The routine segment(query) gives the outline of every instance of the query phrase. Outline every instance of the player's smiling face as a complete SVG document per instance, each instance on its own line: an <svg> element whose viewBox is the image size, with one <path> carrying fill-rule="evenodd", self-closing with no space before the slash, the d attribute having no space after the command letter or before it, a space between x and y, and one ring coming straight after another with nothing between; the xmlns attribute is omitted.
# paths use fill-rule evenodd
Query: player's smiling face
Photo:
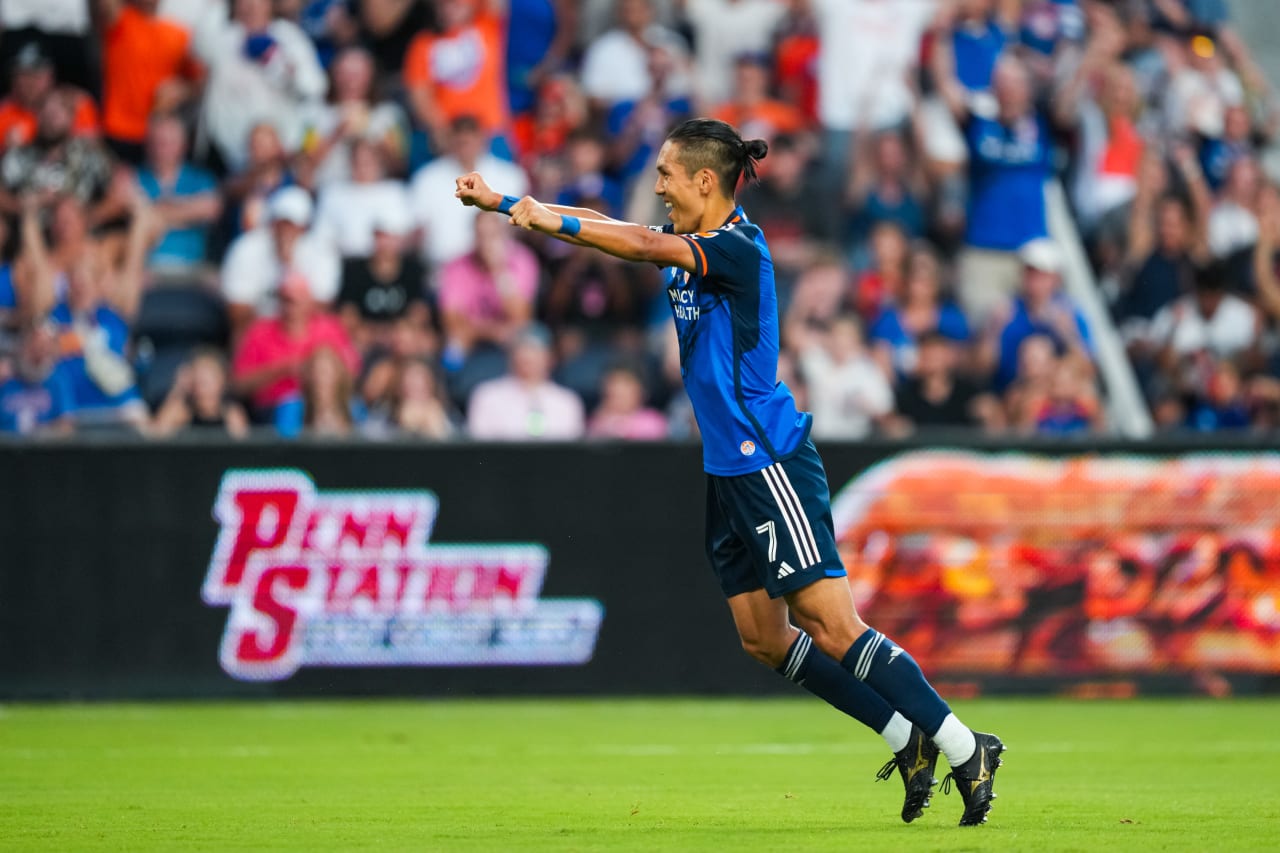
<svg viewBox="0 0 1280 853"><path fill-rule="evenodd" d="M677 233L693 233L699 231L706 200L706 194L696 176L691 176L679 158L679 144L668 140L663 145L658 155L656 165L658 175L654 192L662 198L668 210L668 215Z"/></svg>

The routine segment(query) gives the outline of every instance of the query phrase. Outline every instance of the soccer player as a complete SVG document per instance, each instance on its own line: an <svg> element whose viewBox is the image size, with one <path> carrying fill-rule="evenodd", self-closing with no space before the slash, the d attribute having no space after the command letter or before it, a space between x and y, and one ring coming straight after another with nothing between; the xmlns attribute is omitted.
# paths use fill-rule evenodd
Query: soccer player
<svg viewBox="0 0 1280 853"><path fill-rule="evenodd" d="M882 735L895 756L878 774L887 780L896 766L907 790L901 818L910 823L929 805L939 750L948 758L954 779L965 805L960 825L983 824L992 801L994 775L1005 745L994 735L971 731L954 716L908 653L859 618L836 546L824 468L809 437L811 415L798 411L792 393L776 377L780 330L772 263L765 237L733 199L740 178L752 180L768 146L761 140L744 141L732 126L716 120L692 119L673 129L658 154L655 191L669 208L669 224L659 228L620 222L595 211L500 195L475 172L457 178L456 197L468 205L509 215L511 223L632 261L655 263L666 268L667 291L679 336L683 379L702 433L707 476L706 547L747 653Z"/></svg>

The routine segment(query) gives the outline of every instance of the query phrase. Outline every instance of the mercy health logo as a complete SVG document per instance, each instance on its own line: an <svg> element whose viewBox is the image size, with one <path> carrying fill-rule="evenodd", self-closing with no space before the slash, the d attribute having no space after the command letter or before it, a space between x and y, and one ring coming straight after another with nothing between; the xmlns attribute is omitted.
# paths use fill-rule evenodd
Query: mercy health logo
<svg viewBox="0 0 1280 853"><path fill-rule="evenodd" d="M592 657L604 610L596 599L539 599L548 560L546 548L536 544L428 544L438 509L438 498L429 491L318 491L307 473L290 469L226 471L213 510L221 528L201 594L207 604L231 608L220 650L221 665L232 677L245 680L288 679L300 666L444 666L584 664Z"/></svg>

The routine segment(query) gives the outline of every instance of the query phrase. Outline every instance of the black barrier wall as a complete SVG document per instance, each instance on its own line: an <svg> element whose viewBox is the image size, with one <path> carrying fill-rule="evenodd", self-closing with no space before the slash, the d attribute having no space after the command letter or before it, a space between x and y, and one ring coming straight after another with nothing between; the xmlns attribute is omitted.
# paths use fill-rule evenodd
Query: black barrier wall
<svg viewBox="0 0 1280 853"><path fill-rule="evenodd" d="M702 548L704 482L698 448L684 445L564 446L128 443L0 446L0 696L7 698L206 696L785 693L792 688L742 653ZM1267 614L1279 596L1280 489L1280 464L1260 446L1207 457L1195 446L1141 446L1142 466L1119 459L1133 449L1115 444L1082 456L1079 445L1032 447L1034 458L871 444L822 448L836 500L837 533L861 604L944 681L967 691L1134 685L1140 690L1267 688L1280 664L1268 655L1280 633ZM1160 633L1170 620L1197 628L1195 635ZM1261 491L1265 499L1232 503L1221 496ZM1276 482L1243 482L1271 471Z"/></svg>

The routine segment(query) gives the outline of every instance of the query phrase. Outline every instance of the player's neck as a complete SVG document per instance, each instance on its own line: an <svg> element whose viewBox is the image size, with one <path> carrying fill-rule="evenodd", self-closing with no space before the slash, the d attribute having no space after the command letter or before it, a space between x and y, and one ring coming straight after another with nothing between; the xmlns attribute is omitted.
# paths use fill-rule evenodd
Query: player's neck
<svg viewBox="0 0 1280 853"><path fill-rule="evenodd" d="M700 219L697 230L702 233L720 228L730 217L736 208L736 200L718 197L713 200L709 200Z"/></svg>

